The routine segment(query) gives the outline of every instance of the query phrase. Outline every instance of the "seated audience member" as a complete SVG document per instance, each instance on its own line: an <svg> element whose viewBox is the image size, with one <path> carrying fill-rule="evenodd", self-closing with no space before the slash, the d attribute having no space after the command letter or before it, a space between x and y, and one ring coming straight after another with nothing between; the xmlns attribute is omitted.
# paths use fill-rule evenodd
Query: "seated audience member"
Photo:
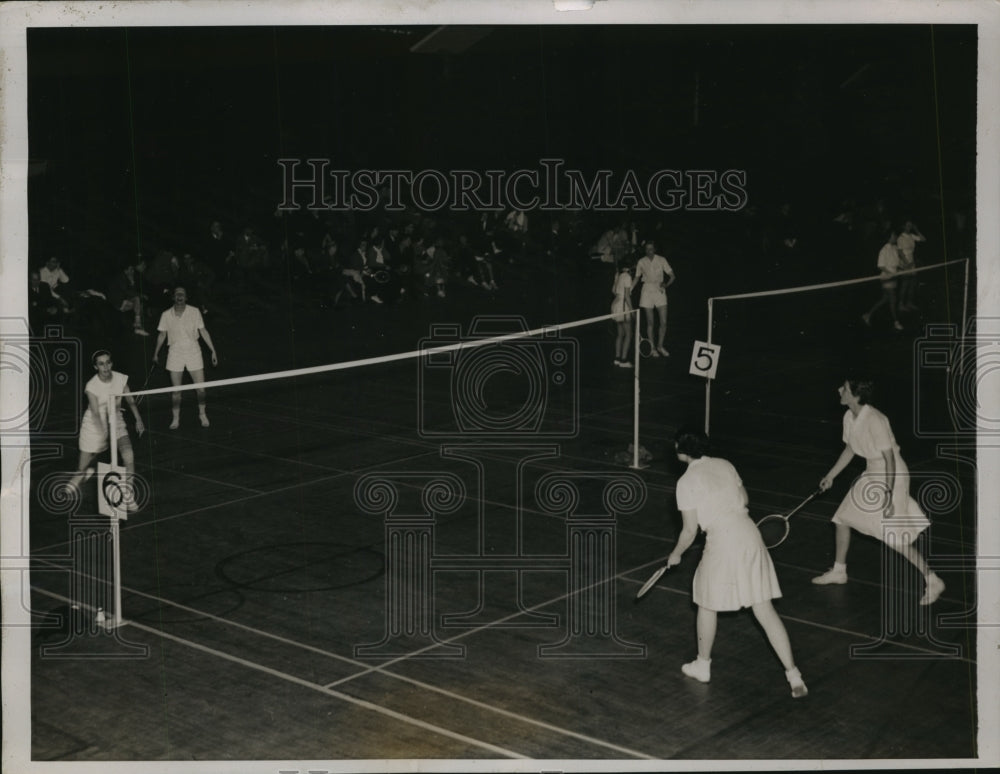
<svg viewBox="0 0 1000 774"><path fill-rule="evenodd" d="M69 313L72 309L68 299L69 293L68 287L70 279L61 266L61 260L54 256L49 258L45 265L39 271L40 281L45 283L49 288L52 296L60 306L63 312ZM61 286L68 286L63 288L60 293Z"/></svg>
<svg viewBox="0 0 1000 774"><path fill-rule="evenodd" d="M29 324L33 335L41 335L46 324L54 324L60 321L63 309L59 302L52 294L51 289L47 283L41 281L39 271L31 270L29 274L29 288L28 292L29 306Z"/></svg>
<svg viewBox="0 0 1000 774"><path fill-rule="evenodd" d="M127 265L122 271L113 277L109 284L107 296L110 304L117 312L133 312L133 332L141 337L150 335L143 327L143 311L144 307L141 293L136 282L136 270L134 265Z"/></svg>
<svg viewBox="0 0 1000 774"><path fill-rule="evenodd" d="M214 283L215 273L207 263L198 260L189 253L185 253L183 257L179 271L179 278L191 292L191 298L194 304L199 307L203 315L208 312L208 306Z"/></svg>
<svg viewBox="0 0 1000 774"><path fill-rule="evenodd" d="M156 299L155 304L158 309L163 307L168 300L173 289L180 281L180 262L176 255L168 250L160 250L156 255L152 263L145 272L146 287L150 289L150 295Z"/></svg>

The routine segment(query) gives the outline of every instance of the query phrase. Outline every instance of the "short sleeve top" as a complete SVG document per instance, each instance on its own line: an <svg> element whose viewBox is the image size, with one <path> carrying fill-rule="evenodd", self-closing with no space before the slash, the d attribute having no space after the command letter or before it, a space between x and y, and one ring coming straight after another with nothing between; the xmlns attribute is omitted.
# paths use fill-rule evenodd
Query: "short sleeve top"
<svg viewBox="0 0 1000 774"><path fill-rule="evenodd" d="M180 346L191 346L197 344L200 329L204 328L204 323L200 310L191 306L185 306L184 312L179 316L175 314L173 308L169 308L162 313L157 327L158 331L167 333L167 342L171 347Z"/></svg>
<svg viewBox="0 0 1000 774"><path fill-rule="evenodd" d="M678 481L676 487L677 506L681 511L696 510L699 526L706 530L721 517L734 514L746 514L746 509L742 491L743 483L734 466L726 460L720 458L703 457L690 461L687 470Z"/></svg>
<svg viewBox="0 0 1000 774"><path fill-rule="evenodd" d="M673 275L673 271L666 259L662 256L657 254L650 259L647 255L640 259L637 265L636 276L637 281L640 277L644 283L657 288L663 282L665 274L669 275Z"/></svg>
<svg viewBox="0 0 1000 774"><path fill-rule="evenodd" d="M881 457L883 451L894 451L898 448L888 418L870 405L864 405L856 417L849 409L845 414L843 420L843 440L854 453L867 459L876 459Z"/></svg>

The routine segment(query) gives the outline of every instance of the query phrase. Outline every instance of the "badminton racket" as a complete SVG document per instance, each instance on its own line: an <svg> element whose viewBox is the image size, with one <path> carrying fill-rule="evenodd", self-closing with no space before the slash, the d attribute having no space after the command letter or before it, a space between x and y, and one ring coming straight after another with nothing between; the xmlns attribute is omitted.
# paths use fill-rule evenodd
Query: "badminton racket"
<svg viewBox="0 0 1000 774"><path fill-rule="evenodd" d="M153 374L157 369L157 362L152 362L144 382L138 391L141 392L147 389ZM146 395L140 395L136 400L136 405L140 406L145 396Z"/></svg>
<svg viewBox="0 0 1000 774"><path fill-rule="evenodd" d="M771 514L764 517L757 522L757 526L765 545L769 549L775 548L785 541L790 532L790 518L823 491L818 488L788 514Z"/></svg>
<svg viewBox="0 0 1000 774"><path fill-rule="evenodd" d="M638 600L647 594L656 584L668 569L668 565L665 564L656 570L642 586L637 593L635 599Z"/></svg>

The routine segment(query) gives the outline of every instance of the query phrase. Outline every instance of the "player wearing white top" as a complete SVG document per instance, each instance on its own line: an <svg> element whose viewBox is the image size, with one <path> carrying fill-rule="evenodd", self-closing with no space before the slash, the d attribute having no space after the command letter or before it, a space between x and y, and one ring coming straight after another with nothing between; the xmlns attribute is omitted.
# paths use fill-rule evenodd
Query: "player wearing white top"
<svg viewBox="0 0 1000 774"><path fill-rule="evenodd" d="M692 599L696 606L697 659L682 666L682 673L703 682L710 682L711 655L716 633L718 612L750 608L782 664L794 698L800 698L808 693L800 672L796 667L787 632L770 600L782 596L774 566L757 528L747 512L747 493L734 466L726 460L707 456L709 441L707 435L699 430L681 428L675 438L676 457L689 466L676 485L676 501L684 523L676 544L667 561L667 567L678 565L684 552L691 546L700 528L706 532L705 547L693 580Z"/></svg>
<svg viewBox="0 0 1000 774"><path fill-rule="evenodd" d="M904 311L910 311L917 308L914 302L914 297L916 282L912 271L915 267L915 248L917 243L926 241L926 239L915 225L910 221L906 221L897 240L897 246L900 252L900 271L899 310Z"/></svg>
<svg viewBox="0 0 1000 774"><path fill-rule="evenodd" d="M127 387L127 375L112 371L112 356L107 350L98 350L92 356L92 362L96 375L89 380L85 388L88 406L83 415L79 437L79 461L77 470L67 486L75 491L84 479L89 479L94 472L91 466L95 456L109 448L109 411L117 411L116 424L117 446L130 481L134 473L134 455L123 414L121 403L123 396L135 420L137 434L141 437L145 429L135 401ZM110 406L112 394L116 396L114 409ZM126 498L126 504L130 506L135 504L130 498Z"/></svg>
<svg viewBox="0 0 1000 774"><path fill-rule="evenodd" d="M632 368L632 364L629 360L629 350L634 322L630 313L633 309L631 295L633 284L630 265L627 263L622 266L613 286L612 291L614 295L611 310L616 327L615 357L614 362L615 367Z"/></svg>
<svg viewBox="0 0 1000 774"><path fill-rule="evenodd" d="M818 485L822 491L829 490L836 476L851 462L856 453L866 459L867 469L854 483L832 519L836 527L834 567L811 582L820 585L847 583L846 561L852 528L881 540L912 563L925 576L926 588L920 605L929 605L936 601L945 588L944 582L930 570L922 554L913 546L917 538L930 524L918 504L909 494L909 471L902 458L887 418L869 404L873 391L873 383L860 380L847 380L838 389L841 405L847 406L843 426L844 448L835 464Z"/></svg>
<svg viewBox="0 0 1000 774"><path fill-rule="evenodd" d="M166 340L169 346L166 368L170 373L171 382L174 387L182 385L184 369L188 370L194 383L200 384L205 381L203 360L198 339L204 340L210 351L213 366L218 365L218 358L210 335L205 326L200 310L186 305L186 291L182 286L174 289L174 305L162 313L157 327L158 335L152 362L157 363L160 350ZM200 423L204 427L210 426L206 412L204 389L196 389ZM181 392L173 392L172 397L172 419L170 429L177 429L179 423Z"/></svg>
<svg viewBox="0 0 1000 774"><path fill-rule="evenodd" d="M882 295L869 311L862 315L862 319L865 324L870 326L872 316L881 306L888 304L895 330L904 330L898 318L897 311L896 291L898 282L898 274L900 266L900 256L897 244L897 234L893 231L889 236L887 242L880 250L877 262L877 267L880 271L881 284L883 291Z"/></svg>
<svg viewBox="0 0 1000 774"><path fill-rule="evenodd" d="M642 281L639 306L644 309L646 324L646 337L652 343L654 339L655 317L659 317L659 328L657 332L656 344L651 353L652 357L670 356L664 346L667 312L667 301L666 290L676 279L674 272L664 257L656 254L655 242L649 241L645 244L645 254L638 262L636 268L636 281Z"/></svg>

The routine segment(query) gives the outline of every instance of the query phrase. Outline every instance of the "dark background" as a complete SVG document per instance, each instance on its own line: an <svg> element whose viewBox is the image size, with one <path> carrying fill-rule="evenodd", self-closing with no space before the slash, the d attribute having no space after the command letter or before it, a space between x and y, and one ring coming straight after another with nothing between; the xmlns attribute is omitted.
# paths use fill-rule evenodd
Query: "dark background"
<svg viewBox="0 0 1000 774"><path fill-rule="evenodd" d="M212 217L241 222L270 216L281 196L277 157L330 158L332 169L537 168L540 157L563 158L571 168L652 171L659 169L746 169L750 212L766 212L791 201L802 220L826 224L847 198L861 208L882 200L893 218L905 210L937 244L971 245L975 161L976 29L972 26L767 26L590 26L450 28L433 40L461 51L410 52L433 28L315 27L32 29L28 33L30 154L46 164L30 184L32 264L54 251L71 261L116 260L143 248L203 233ZM951 234L955 211L969 215L965 234ZM882 237L878 233L860 265L872 266ZM703 214L695 229L713 221ZM671 213L673 223L689 216Z"/></svg>

